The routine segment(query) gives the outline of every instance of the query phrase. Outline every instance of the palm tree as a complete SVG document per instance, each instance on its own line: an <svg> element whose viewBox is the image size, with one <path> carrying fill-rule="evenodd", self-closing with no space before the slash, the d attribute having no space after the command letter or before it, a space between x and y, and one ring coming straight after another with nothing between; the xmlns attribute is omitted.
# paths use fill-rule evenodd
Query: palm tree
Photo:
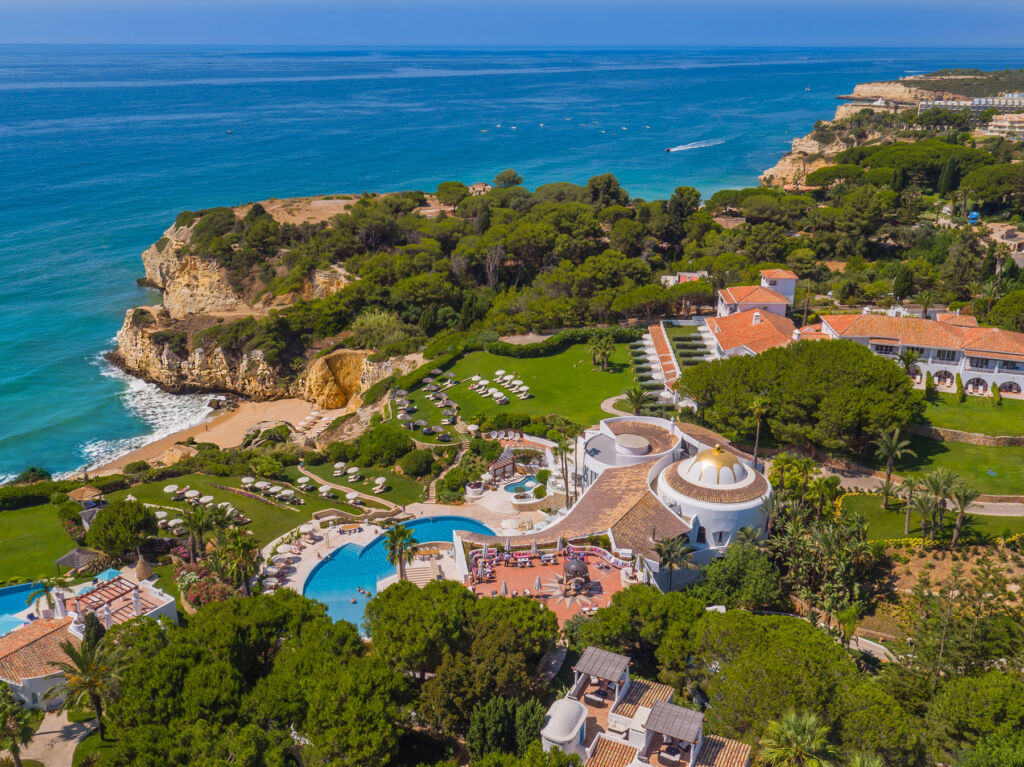
<svg viewBox="0 0 1024 767"><path fill-rule="evenodd" d="M0 749L5 749L10 754L14 767L23 767L20 755L22 747L27 746L34 736L35 728L32 716L19 699L15 698L9 687L5 684L0 684Z"/></svg>
<svg viewBox="0 0 1024 767"><path fill-rule="evenodd" d="M777 488L779 492L784 493L786 489L786 474L788 470L796 468L797 457L787 452L780 452L772 460L772 471L778 473L778 483Z"/></svg>
<svg viewBox="0 0 1024 767"><path fill-rule="evenodd" d="M759 528L755 526L748 526L740 529L737 533L736 543L739 545L744 545L757 546L759 542L761 532Z"/></svg>
<svg viewBox="0 0 1024 767"><path fill-rule="evenodd" d="M791 710L783 714L780 720L770 722L760 742L760 759L770 767L831 767L832 763L829 758L835 754L835 748L828 743L828 727L822 724L817 716L810 712L798 712Z"/></svg>
<svg viewBox="0 0 1024 767"><path fill-rule="evenodd" d="M930 494L923 492L916 494L908 505L908 514L912 511L921 517L922 540L927 541L930 535L934 539L934 533L933 526L936 507L933 497Z"/></svg>
<svg viewBox="0 0 1024 767"><path fill-rule="evenodd" d="M883 480L880 484L877 490L883 497L883 501L882 506L883 510L888 510L888 505L891 498L897 495L898 491L898 486L890 480Z"/></svg>
<svg viewBox="0 0 1024 767"><path fill-rule="evenodd" d="M403 524L396 524L387 530L384 540L384 545L387 559L390 564L397 566L399 580L405 580L405 564L412 561L414 554L414 550L418 543L413 534L413 530Z"/></svg>
<svg viewBox="0 0 1024 767"><path fill-rule="evenodd" d="M881 757L874 754L860 753L855 753L845 767L885 767L885 764Z"/></svg>
<svg viewBox="0 0 1024 767"><path fill-rule="evenodd" d="M228 580L242 589L243 593L247 596L251 595L249 581L258 569L260 552L258 548L253 546L248 538L238 530L230 530L218 539L217 555L221 574Z"/></svg>
<svg viewBox="0 0 1024 767"><path fill-rule="evenodd" d="M808 502L814 503L818 518L822 518L825 508L834 502L838 496L839 492L838 486L832 477L816 477L811 482L806 495Z"/></svg>
<svg viewBox="0 0 1024 767"><path fill-rule="evenodd" d="M607 330L597 330L591 334L589 348L593 363L600 365L602 371L606 370L607 364L614 350L614 342L611 332Z"/></svg>
<svg viewBox="0 0 1024 767"><path fill-rule="evenodd" d="M63 679L43 696L47 699L61 699L59 710L73 710L91 707L96 717L100 739L105 741L105 729L102 717L104 707L119 693L121 672L124 665L123 657L119 648L105 637L97 641L85 641L78 648L65 639L60 645L68 661L51 661L51 665L62 673Z"/></svg>
<svg viewBox="0 0 1024 767"><path fill-rule="evenodd" d="M39 578L36 584L36 588L27 596L26 605L31 605L40 599L44 599L48 608L52 610L55 604L52 591L60 585L62 581L58 578Z"/></svg>
<svg viewBox="0 0 1024 767"><path fill-rule="evenodd" d="M203 552L204 534L212 529L212 520L206 508L199 506L184 514L184 525L189 534L192 560L196 561L198 556Z"/></svg>
<svg viewBox="0 0 1024 767"><path fill-rule="evenodd" d="M922 480L923 487L931 496L938 515L938 527L940 532L943 525L944 515L948 507L948 501L959 479L958 475L943 467L939 467L925 475Z"/></svg>
<svg viewBox="0 0 1024 767"><path fill-rule="evenodd" d="M659 557L659 563L661 567L665 567L669 572L669 593L673 587L673 574L675 570L686 564L690 556L695 550L684 542L682 538L678 537L656 542L654 548Z"/></svg>
<svg viewBox="0 0 1024 767"><path fill-rule="evenodd" d="M903 366L906 374L911 376L916 365L922 356L921 352L916 349L910 348L905 348L898 355L898 359Z"/></svg>
<svg viewBox="0 0 1024 767"><path fill-rule="evenodd" d="M922 318L927 318L927 311L932 305L936 303L936 297L934 293L928 290L923 290L914 298L922 306Z"/></svg>
<svg viewBox="0 0 1024 767"><path fill-rule="evenodd" d="M916 453L910 449L911 442L901 438L900 428L896 426L891 433L884 430L879 430L878 435L872 443L876 446L875 455L886 462L886 483L891 480L894 462L906 456L916 457Z"/></svg>
<svg viewBox="0 0 1024 767"><path fill-rule="evenodd" d="M952 547L957 547L968 508L976 501L980 494L977 490L964 484L960 484L952 491L952 498L957 508L957 514L954 531L951 543Z"/></svg>
<svg viewBox="0 0 1024 767"><path fill-rule="evenodd" d="M642 408L654 401L654 395L638 386L626 389L623 393L627 403L632 411L633 415L639 415Z"/></svg>
<svg viewBox="0 0 1024 767"><path fill-rule="evenodd" d="M562 433L556 430L551 430L548 434L548 438L555 443L551 450L554 457L558 459L561 469L563 484L567 497L569 493L568 474L568 458L572 453L573 448Z"/></svg>
<svg viewBox="0 0 1024 767"><path fill-rule="evenodd" d="M818 463L812 458L797 458L794 463L794 467L797 472L802 475L803 479L802 486L802 494L806 496L811 475L818 473Z"/></svg>
<svg viewBox="0 0 1024 767"><path fill-rule="evenodd" d="M764 394L757 394L752 397L748 407L751 414L756 419L755 441L753 454L754 466L755 470L758 469L758 462L759 442L761 426L763 418L768 414L770 407L770 400L768 396Z"/></svg>
<svg viewBox="0 0 1024 767"><path fill-rule="evenodd" d="M919 488L919 480L915 477L907 477L899 489L899 494L904 503L905 509L905 526L904 535L909 535L910 529L910 521L912 510L912 502Z"/></svg>
<svg viewBox="0 0 1024 767"><path fill-rule="evenodd" d="M777 522L782 515L785 509L783 503L781 494L777 492L773 492L761 502L760 510L766 519L766 533L769 538L773 535Z"/></svg>

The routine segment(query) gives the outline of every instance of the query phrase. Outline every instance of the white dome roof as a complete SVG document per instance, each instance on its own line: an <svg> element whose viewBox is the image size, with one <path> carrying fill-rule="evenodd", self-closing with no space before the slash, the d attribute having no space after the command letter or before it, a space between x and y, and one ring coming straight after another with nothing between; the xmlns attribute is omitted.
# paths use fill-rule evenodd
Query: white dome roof
<svg viewBox="0 0 1024 767"><path fill-rule="evenodd" d="M587 708L579 701L567 698L559 698L549 708L546 721L541 731L542 737L556 743L570 743L576 738L581 727L585 724L587 717Z"/></svg>
<svg viewBox="0 0 1024 767"><path fill-rule="evenodd" d="M680 463L678 470L680 476L684 479L696 484L708 487L715 487L733 485L743 482L749 475L749 471L736 455L728 451L723 450L719 444L713 448L702 450L694 456Z"/></svg>

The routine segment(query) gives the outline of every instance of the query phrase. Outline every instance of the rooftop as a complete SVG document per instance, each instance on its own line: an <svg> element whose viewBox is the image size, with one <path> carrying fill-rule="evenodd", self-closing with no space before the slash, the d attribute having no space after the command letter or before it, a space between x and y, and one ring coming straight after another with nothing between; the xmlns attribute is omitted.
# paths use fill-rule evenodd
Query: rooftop
<svg viewBox="0 0 1024 767"><path fill-rule="evenodd" d="M746 767L750 760L750 746L741 742L713 735L705 735L703 743L695 767Z"/></svg>
<svg viewBox="0 0 1024 767"><path fill-rule="evenodd" d="M591 675L607 681L617 681L627 672L631 662L629 657L591 646L585 650L573 668L578 673Z"/></svg>
<svg viewBox="0 0 1024 767"><path fill-rule="evenodd" d="M651 447L651 454L660 454L672 450L678 443L679 438L666 428L653 423L628 420L611 420L606 422L608 429L617 436L626 435L638 435L647 439Z"/></svg>
<svg viewBox="0 0 1024 767"><path fill-rule="evenodd" d="M794 272L784 269L765 269L760 271L761 275L769 279L790 279L795 280L799 278Z"/></svg>
<svg viewBox="0 0 1024 767"><path fill-rule="evenodd" d="M684 464L694 459L685 459L669 466L662 472L662 477L669 487L681 494L699 501L726 504L747 502L761 497L768 489L767 479L759 472L751 472L752 480L741 484L727 484L712 486L704 486L688 480L683 477L680 471Z"/></svg>
<svg viewBox="0 0 1024 767"><path fill-rule="evenodd" d="M757 285L749 285L745 286L734 286L720 290L719 295L728 304L748 303L755 304L778 304L789 305L786 297L776 291Z"/></svg>
<svg viewBox="0 0 1024 767"><path fill-rule="evenodd" d="M585 767L625 767L634 761L638 749L622 742L601 737L592 755L585 763Z"/></svg>
<svg viewBox="0 0 1024 767"><path fill-rule="evenodd" d="M702 713L663 701L657 701L651 708L651 712L646 721L646 730L669 736L685 742L696 743L702 732L704 718Z"/></svg>
<svg viewBox="0 0 1024 767"><path fill-rule="evenodd" d="M932 348L953 349L982 353L991 352L1024 356L1024 334L995 328L982 328L920 318L860 314L856 315L827 315L822 317L823 327L829 328L840 337L877 339L888 343Z"/></svg>
<svg viewBox="0 0 1024 767"><path fill-rule="evenodd" d="M57 672L50 662L61 660L65 655L60 646L63 641L69 640L75 645L79 645L79 640L69 633L68 628L71 623L71 618L60 619L43 619L34 621L23 627L12 631L0 638L0 679L17 684L27 679L49 675Z"/></svg>
<svg viewBox="0 0 1024 767"><path fill-rule="evenodd" d="M113 624L119 624L136 617L133 592L138 591L141 610L139 614L145 615L172 600L172 598L145 587L139 587L122 576L118 576L84 594L66 600L68 610L77 612L81 615L89 611L95 611L102 622L108 604L110 608Z"/></svg>
<svg viewBox="0 0 1024 767"><path fill-rule="evenodd" d="M97 498L103 495L102 491L92 486L83 486L73 490L68 493L68 497L72 500L79 502L83 502Z"/></svg>
<svg viewBox="0 0 1024 767"><path fill-rule="evenodd" d="M785 346L793 342L794 323L787 318L772 312L751 309L723 317L708 318L707 325L721 348L726 352L736 348L745 347L756 353L775 347Z"/></svg>
<svg viewBox="0 0 1024 767"><path fill-rule="evenodd" d="M613 713L629 718L635 717L641 708L651 709L658 703L666 703L674 697L674 689L667 685L633 677L630 682L630 687L620 703L614 708Z"/></svg>

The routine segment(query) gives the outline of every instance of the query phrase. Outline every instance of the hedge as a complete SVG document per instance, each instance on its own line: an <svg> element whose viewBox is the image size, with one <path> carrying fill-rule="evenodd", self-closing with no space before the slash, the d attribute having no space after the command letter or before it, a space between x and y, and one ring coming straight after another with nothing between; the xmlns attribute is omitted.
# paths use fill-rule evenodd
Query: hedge
<svg viewBox="0 0 1024 767"><path fill-rule="evenodd" d="M494 355L518 358L540 357L555 354L574 344L589 343L592 334L598 330L594 328L576 328L562 330L544 341L532 344L518 345L500 341L485 344L484 349ZM647 330L643 328L627 328L615 327L610 329L614 343L628 343L641 339Z"/></svg>
<svg viewBox="0 0 1024 767"><path fill-rule="evenodd" d="M66 493L85 484L89 484L105 492L111 492L129 487L129 481L122 474L115 474L91 479L87 481L75 480L64 480L39 482L28 485L12 485L0 487L0 511L18 509L48 503L51 496L56 492Z"/></svg>
<svg viewBox="0 0 1024 767"><path fill-rule="evenodd" d="M654 381L648 382L642 382L639 384L642 389L646 391L653 391L658 390L664 388L664 384L660 382Z"/></svg>

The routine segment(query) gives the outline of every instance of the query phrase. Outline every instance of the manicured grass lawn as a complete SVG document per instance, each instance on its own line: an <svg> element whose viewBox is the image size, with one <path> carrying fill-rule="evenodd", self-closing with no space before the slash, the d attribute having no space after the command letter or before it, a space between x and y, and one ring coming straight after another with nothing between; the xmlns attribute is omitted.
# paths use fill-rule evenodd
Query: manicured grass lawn
<svg viewBox="0 0 1024 767"><path fill-rule="evenodd" d="M864 513L869 519L868 539L891 539L904 537L905 514L903 505L897 501L890 501L890 510L882 510L881 505L881 497L874 495L849 496L844 501L844 510ZM989 516L970 513L965 522L962 532L963 540L971 540L977 533L994 537L1024 532L1024 517ZM955 511L945 514L943 529L944 538L949 539L952 535L956 515ZM920 516L911 514L910 535L916 537L921 535Z"/></svg>
<svg viewBox="0 0 1024 767"><path fill-rule="evenodd" d="M908 473L921 473L942 466L958 474L963 481L983 493L1005 495L1024 494L1024 447L988 447L948 441L941 441L920 437L910 437L912 448L917 454L915 458L906 457L894 467L895 472L904 476Z"/></svg>
<svg viewBox="0 0 1024 767"><path fill-rule="evenodd" d="M1024 435L1024 400L1003 398L1000 406L993 405L991 398L969 395L963 403L957 403L955 395L939 393L934 402L927 402L923 423L937 427L997 436L1009 436Z"/></svg>
<svg viewBox="0 0 1024 767"><path fill-rule="evenodd" d="M167 594L177 599L180 593L177 585L173 578L175 567L173 564L154 566L153 571L157 578L156 586Z"/></svg>
<svg viewBox="0 0 1024 767"><path fill-rule="evenodd" d="M635 385L626 344L617 344L606 371L592 365L586 345L575 345L556 355L521 359L492 355L486 352L474 352L460 359L451 369L461 383L448 390L448 395L461 406L460 415L465 421L480 413L489 415L499 412L522 413L530 415L545 415L557 413L583 425L591 425L606 417L599 403ZM500 369L512 373L530 387L531 398L525 400L511 399L508 405L496 405L494 401L468 389L470 377L475 374L493 381L495 371ZM440 411L432 405L421 406L421 412Z"/></svg>
<svg viewBox="0 0 1024 767"><path fill-rule="evenodd" d="M0 584L4 584L8 579L16 577L32 579L42 576L56 576L55 559L74 548L75 543L64 531L57 516L56 507L47 504L14 510L0 511Z"/></svg>
<svg viewBox="0 0 1024 767"><path fill-rule="evenodd" d="M670 342L681 339L699 335L699 330L697 326L693 325L666 325L665 329Z"/></svg>
<svg viewBox="0 0 1024 767"><path fill-rule="evenodd" d="M319 466L306 466L307 470L330 482L341 484L372 496L376 495L373 491L375 478L382 476L387 478L387 491L377 496L401 505L407 504L422 500L424 489L423 484L407 477L394 472L376 468L361 468L362 479L358 482L351 482L345 477L333 477L333 464L329 463ZM373 501L366 501L367 506L371 506ZM353 513L360 513L357 509ZM350 511L350 506L345 508Z"/></svg>
<svg viewBox="0 0 1024 767"><path fill-rule="evenodd" d="M195 474L189 474L174 479L171 483L192 488L213 496L216 502L228 501L252 520L246 528L252 530L257 544L261 546L293 528L311 519L313 512L337 505L305 494L306 505L282 508L272 504L249 498L213 487L214 483L226 486L241 487L239 478L229 477L211 477ZM168 481L137 485L127 490L115 492L108 497L114 500L130 493L138 500L184 511L191 507L183 502L173 502L163 490Z"/></svg>
<svg viewBox="0 0 1024 767"><path fill-rule="evenodd" d="M101 754L114 748L115 741L101 741L99 737L98 731L94 731L80 742L76 748L73 755L72 762L73 767L79 767L84 759L88 756L95 753Z"/></svg>

